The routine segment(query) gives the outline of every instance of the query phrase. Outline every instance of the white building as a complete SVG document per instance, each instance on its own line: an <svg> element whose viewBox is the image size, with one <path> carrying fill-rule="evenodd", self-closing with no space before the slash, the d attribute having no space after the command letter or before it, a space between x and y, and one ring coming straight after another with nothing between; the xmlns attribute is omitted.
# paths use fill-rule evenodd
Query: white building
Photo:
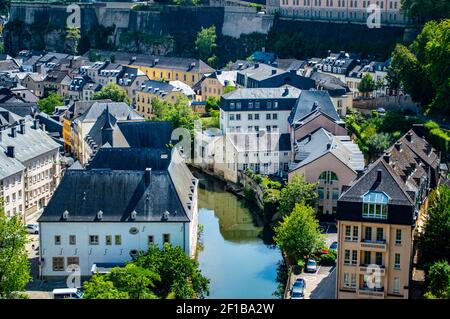
<svg viewBox="0 0 450 319"><path fill-rule="evenodd" d="M177 151L172 152L172 159L168 149L133 148L108 148L101 149L86 169L67 171L57 191L39 219L40 229L40 239L41 275L46 278L68 277L68 266L79 265L82 277L91 276L93 268L108 265L121 265L130 260L140 251L145 250L152 244L162 247L165 242L182 247L189 256L193 257L196 251L198 218L197 193L198 181L190 172Z"/></svg>
<svg viewBox="0 0 450 319"><path fill-rule="evenodd" d="M1 131L0 146L0 152L7 156L9 159L1 164L4 171L14 172L14 176L5 172L2 181L3 197L8 204L5 207L6 214L10 216L15 213L27 214L31 213L47 204L59 182L60 176L60 160L59 149L60 145L54 141L47 135L45 131L39 128L38 120L30 121L21 118L18 125L14 125ZM24 173L20 173L21 166Z"/></svg>

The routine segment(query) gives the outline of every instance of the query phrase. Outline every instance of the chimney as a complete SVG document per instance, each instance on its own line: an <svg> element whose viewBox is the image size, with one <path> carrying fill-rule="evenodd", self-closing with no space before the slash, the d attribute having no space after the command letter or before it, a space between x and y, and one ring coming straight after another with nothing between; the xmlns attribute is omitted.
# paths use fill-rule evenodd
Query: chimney
<svg viewBox="0 0 450 319"><path fill-rule="evenodd" d="M150 168L146 168L145 171L144 175L145 183L146 186L149 186L151 182L152 169Z"/></svg>
<svg viewBox="0 0 450 319"><path fill-rule="evenodd" d="M399 152L402 151L402 143L401 141L397 141L395 144L395 147Z"/></svg>
<svg viewBox="0 0 450 319"><path fill-rule="evenodd" d="M381 183L382 177L382 171L383 170L379 169L377 171L377 178L376 182L379 183Z"/></svg>
<svg viewBox="0 0 450 319"><path fill-rule="evenodd" d="M259 63L255 63L254 66L254 68L259 68Z"/></svg>
<svg viewBox="0 0 450 319"><path fill-rule="evenodd" d="M412 132L409 131L406 135L406 139L411 143L413 142L413 137Z"/></svg>
<svg viewBox="0 0 450 319"><path fill-rule="evenodd" d="M6 155L11 158L14 158L15 154L14 153L14 146L7 146L7 148Z"/></svg>
<svg viewBox="0 0 450 319"><path fill-rule="evenodd" d="M16 127L14 126L11 127L11 132L10 136L14 138L15 136L16 138Z"/></svg>
<svg viewBox="0 0 450 319"><path fill-rule="evenodd" d="M271 72L272 75L275 75L277 72L276 68L275 70L274 68Z"/></svg>
<svg viewBox="0 0 450 319"><path fill-rule="evenodd" d="M45 124L42 124L41 127L44 132L46 132L46 128Z"/></svg>
<svg viewBox="0 0 450 319"><path fill-rule="evenodd" d="M19 133L21 134L25 134L25 121L26 120L22 119L20 120L19 121Z"/></svg>
<svg viewBox="0 0 450 319"><path fill-rule="evenodd" d="M288 95L289 93L289 88L287 87L285 87L284 91L284 95Z"/></svg>
<svg viewBox="0 0 450 319"><path fill-rule="evenodd" d="M307 136L307 142L310 142L312 138L312 136L313 135L309 134Z"/></svg>
<svg viewBox="0 0 450 319"><path fill-rule="evenodd" d="M37 130L39 127L39 120L35 118L34 120L33 118L33 129Z"/></svg>
<svg viewBox="0 0 450 319"><path fill-rule="evenodd" d="M389 164L390 164L391 154L390 152L385 152L383 156L383 159Z"/></svg>
<svg viewBox="0 0 450 319"><path fill-rule="evenodd" d="M426 152L427 156L430 156L432 153L432 149L433 151L432 145L428 143L426 146Z"/></svg>
<svg viewBox="0 0 450 319"><path fill-rule="evenodd" d="M327 146L327 150L330 150L331 146L331 143L328 143Z"/></svg>
<svg viewBox="0 0 450 319"><path fill-rule="evenodd" d="M221 75L222 73L222 71L221 70L217 70L216 73L217 75Z"/></svg>

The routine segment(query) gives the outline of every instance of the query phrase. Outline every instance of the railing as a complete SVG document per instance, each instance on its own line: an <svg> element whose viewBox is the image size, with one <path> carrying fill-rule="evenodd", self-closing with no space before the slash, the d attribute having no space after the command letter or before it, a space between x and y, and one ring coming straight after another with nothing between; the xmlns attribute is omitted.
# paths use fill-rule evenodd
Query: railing
<svg viewBox="0 0 450 319"><path fill-rule="evenodd" d="M370 267L368 266L370 265L363 264L359 266L359 272L362 274L368 274L367 270L369 269L371 272L375 271L379 270L379 271L381 275L385 275L385 266L381 265L378 265L378 269L376 266Z"/></svg>
<svg viewBox="0 0 450 319"><path fill-rule="evenodd" d="M360 244L360 246L361 250L372 251L378 251L383 250L381 251L386 251L386 245L387 245L385 241L381 242L362 241Z"/></svg>
<svg viewBox="0 0 450 319"><path fill-rule="evenodd" d="M384 288L378 288L372 289L363 287L358 289L358 296L365 297L369 297L384 298Z"/></svg>

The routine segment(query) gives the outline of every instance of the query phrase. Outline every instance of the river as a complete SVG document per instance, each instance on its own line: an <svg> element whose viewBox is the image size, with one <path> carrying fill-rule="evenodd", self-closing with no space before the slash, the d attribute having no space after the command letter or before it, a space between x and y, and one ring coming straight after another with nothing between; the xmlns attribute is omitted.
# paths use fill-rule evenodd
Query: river
<svg viewBox="0 0 450 319"><path fill-rule="evenodd" d="M244 203L234 195L225 191L225 184L201 173L193 172L200 179L199 194L199 222L204 228L202 236L202 248L199 249L198 258L202 274L210 279L210 293L209 298L277 298L274 294L279 285L277 281L277 272L281 258L279 250L270 245L265 244L261 237L263 229L262 225Z"/></svg>

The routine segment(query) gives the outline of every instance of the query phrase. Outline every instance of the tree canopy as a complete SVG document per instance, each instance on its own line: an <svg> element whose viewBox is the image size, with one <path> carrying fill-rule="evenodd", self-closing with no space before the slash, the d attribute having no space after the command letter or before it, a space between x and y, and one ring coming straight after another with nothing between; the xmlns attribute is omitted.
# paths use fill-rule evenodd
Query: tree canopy
<svg viewBox="0 0 450 319"><path fill-rule="evenodd" d="M359 92L363 93L363 94L367 95L372 92L376 89L376 84L374 80L370 74L365 74L362 78L360 84L359 82L358 88Z"/></svg>
<svg viewBox="0 0 450 319"><path fill-rule="evenodd" d="M65 105L61 97L56 93L52 93L46 98L40 99L38 102L39 109L43 112L48 114L51 115L54 113L56 106L61 106Z"/></svg>
<svg viewBox="0 0 450 319"><path fill-rule="evenodd" d="M410 17L415 18L421 23L430 20L438 20L449 16L450 8L450 2L447 0L401 0L401 9L403 13Z"/></svg>
<svg viewBox="0 0 450 319"><path fill-rule="evenodd" d="M437 298L444 299L450 299L450 266L447 261L440 261L434 263L430 268L428 272L426 280L428 288L425 297L429 299L433 299Z"/></svg>
<svg viewBox="0 0 450 319"><path fill-rule="evenodd" d="M317 252L323 245L323 237L320 231L318 222L315 216L314 209L301 203L296 205L290 214L284 217L282 222L275 229L275 233L274 240L278 247L289 256L296 259L306 258Z"/></svg>
<svg viewBox="0 0 450 319"><path fill-rule="evenodd" d="M108 83L107 85L102 88L99 92L94 93L92 99L95 100L110 99L115 102L124 102L128 104L130 104L130 100L125 89L114 83Z"/></svg>
<svg viewBox="0 0 450 319"><path fill-rule="evenodd" d="M313 206L317 197L316 189L317 185L308 183L302 175L294 175L291 181L288 182L285 187L281 190L279 206L279 210L282 215L287 215L291 213L297 203L301 203L302 202L307 205Z"/></svg>
<svg viewBox="0 0 450 319"><path fill-rule="evenodd" d="M7 298L14 298L21 297L21 292L25 291L25 286L30 280L28 257L26 249L27 237L27 233L19 216L15 215L9 219L4 212L0 202L0 299Z"/></svg>
<svg viewBox="0 0 450 319"><path fill-rule="evenodd" d="M216 40L217 38L215 26L212 26L208 28L203 28L198 32L197 37L195 41L195 45L200 57L203 61L207 61L212 55L213 51L216 47Z"/></svg>

